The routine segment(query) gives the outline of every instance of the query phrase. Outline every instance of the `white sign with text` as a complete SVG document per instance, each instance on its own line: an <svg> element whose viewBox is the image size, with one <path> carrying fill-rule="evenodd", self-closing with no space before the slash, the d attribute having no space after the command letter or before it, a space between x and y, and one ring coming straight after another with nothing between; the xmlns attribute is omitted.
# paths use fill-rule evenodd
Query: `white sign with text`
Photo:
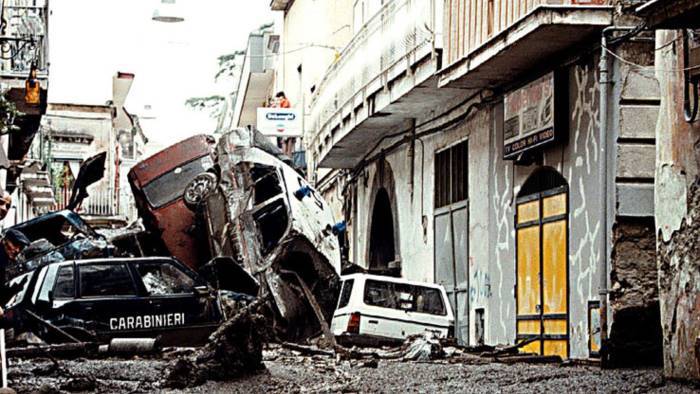
<svg viewBox="0 0 700 394"><path fill-rule="evenodd" d="M257 128L263 135L279 137L300 137L303 135L301 114L298 109L290 108L274 108L265 107L257 109Z"/></svg>

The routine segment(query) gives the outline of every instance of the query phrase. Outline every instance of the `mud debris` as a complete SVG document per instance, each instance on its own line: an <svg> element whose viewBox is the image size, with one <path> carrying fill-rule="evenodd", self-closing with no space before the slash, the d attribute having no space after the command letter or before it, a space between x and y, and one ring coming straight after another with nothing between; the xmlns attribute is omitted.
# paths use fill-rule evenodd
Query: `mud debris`
<svg viewBox="0 0 700 394"><path fill-rule="evenodd" d="M198 386L207 381L222 381L229 380L264 369L262 353L266 320L261 311L266 305L266 301L261 299L240 310L235 316L223 324L211 335L208 343L203 347L195 351L192 355L176 358L166 370L163 386L170 388L181 388Z"/></svg>

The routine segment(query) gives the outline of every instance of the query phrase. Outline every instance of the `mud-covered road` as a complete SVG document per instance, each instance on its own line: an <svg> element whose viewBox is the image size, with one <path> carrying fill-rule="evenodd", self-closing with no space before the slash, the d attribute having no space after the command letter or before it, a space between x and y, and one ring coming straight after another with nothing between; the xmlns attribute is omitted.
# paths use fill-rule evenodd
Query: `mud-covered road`
<svg viewBox="0 0 700 394"><path fill-rule="evenodd" d="M475 364L451 363L445 360L425 363L379 360L376 364L372 361L339 361L327 356L302 356L290 351L273 350L265 351L265 371L230 382L212 382L184 391L165 390L160 382L168 361L160 359L103 360L59 360L57 364L47 359L15 360L10 369L11 386L19 392L97 392L101 393L150 392L190 392L203 393L238 392L278 393L299 392L465 392L471 393L518 392L553 392L612 393L616 392L687 393L698 392L699 387L664 380L659 369L616 370L604 371L596 367L522 364L508 365L496 363Z"/></svg>

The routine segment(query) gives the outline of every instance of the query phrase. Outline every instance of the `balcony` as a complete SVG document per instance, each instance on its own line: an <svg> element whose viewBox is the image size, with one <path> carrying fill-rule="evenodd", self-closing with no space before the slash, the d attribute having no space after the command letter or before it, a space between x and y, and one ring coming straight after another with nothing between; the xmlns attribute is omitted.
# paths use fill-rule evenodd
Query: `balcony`
<svg viewBox="0 0 700 394"><path fill-rule="evenodd" d="M232 125L239 126L257 125L257 109L270 97L273 83L275 62L279 49L279 37L266 30L250 33L242 67L235 100L233 104Z"/></svg>
<svg viewBox="0 0 700 394"><path fill-rule="evenodd" d="M612 7L606 5L606 0L535 0L524 2L517 0L449 0L446 4L446 33L448 45L445 50L447 66L439 73L439 86L445 87L472 89L496 88L513 81L518 77L568 50L574 50L578 44L599 37L600 31L612 23Z"/></svg>
<svg viewBox="0 0 700 394"><path fill-rule="evenodd" d="M451 89L437 89L437 80L433 77L439 66L439 55L442 27L442 2L434 0L393 0L387 2L357 33L342 52L339 58L328 70L316 89L310 105L310 114L305 129L310 135L306 136L309 159L319 167L336 168L349 168L357 165L370 148L376 144L383 136L405 130L411 125L412 121L426 118L431 110L463 96L463 91Z"/></svg>
<svg viewBox="0 0 700 394"><path fill-rule="evenodd" d="M647 20L647 27L655 29L672 29L691 28L695 29L700 28L700 0L682 0L670 2L663 0L650 0L639 6L635 11Z"/></svg>
<svg viewBox="0 0 700 394"><path fill-rule="evenodd" d="M0 39L3 44L3 56L0 74L4 79L10 78L15 79L22 83L20 87L24 88L24 80L28 78L32 63L36 66L39 79L48 80L48 4L46 0L35 1L33 5L24 5L30 2L18 0L4 1L4 12L3 19L7 21L7 25Z"/></svg>

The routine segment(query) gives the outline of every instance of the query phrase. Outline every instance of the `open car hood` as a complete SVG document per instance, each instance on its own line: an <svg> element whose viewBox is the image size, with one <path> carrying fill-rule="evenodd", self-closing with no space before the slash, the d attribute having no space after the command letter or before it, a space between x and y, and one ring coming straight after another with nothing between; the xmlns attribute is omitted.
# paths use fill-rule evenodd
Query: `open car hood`
<svg viewBox="0 0 700 394"><path fill-rule="evenodd" d="M77 177L73 186L70 199L66 209L73 210L88 196L87 187L101 180L104 175L107 152L102 152L89 158L82 163Z"/></svg>

